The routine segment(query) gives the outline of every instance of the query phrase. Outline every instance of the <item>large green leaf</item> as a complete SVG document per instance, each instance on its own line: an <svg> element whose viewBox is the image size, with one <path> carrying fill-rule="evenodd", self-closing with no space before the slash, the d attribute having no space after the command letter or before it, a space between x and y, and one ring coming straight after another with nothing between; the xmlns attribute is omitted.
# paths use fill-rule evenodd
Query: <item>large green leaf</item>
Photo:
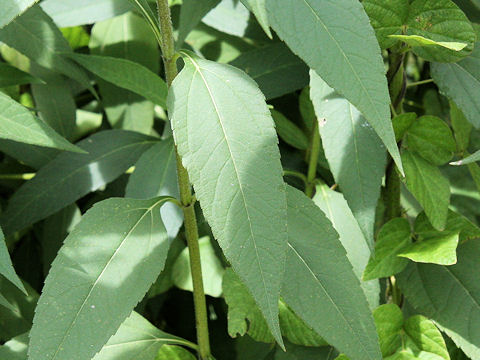
<svg viewBox="0 0 480 360"><path fill-rule="evenodd" d="M140 200L113 198L97 203L83 216L81 221L69 235L52 265L36 309L33 325L30 335L29 359L55 360L80 360L92 358L107 342L141 299L163 268L169 245L168 237L160 217L159 207L168 199L161 197L149 200Z"/></svg>
<svg viewBox="0 0 480 360"><path fill-rule="evenodd" d="M165 81L147 68L137 63L128 60L113 57L92 55L73 54L69 54L74 60L99 77L119 87L129 90L138 94L163 107L167 106L166 105L167 87Z"/></svg>
<svg viewBox="0 0 480 360"><path fill-rule="evenodd" d="M315 203L325 214L332 223L339 235L340 240L346 251L355 273L359 279L361 279L366 266L369 260L371 253L368 243L342 194L330 189L327 185L319 185L316 189L316 193L313 199ZM377 308L379 301L379 296L380 290L378 281L375 280L371 281L362 281L361 285L368 301L371 309Z"/></svg>
<svg viewBox="0 0 480 360"><path fill-rule="evenodd" d="M2 3L2 12L0 16L0 29L6 25L19 16L30 7L34 5L39 0L3 0Z"/></svg>
<svg viewBox="0 0 480 360"><path fill-rule="evenodd" d="M92 90L88 77L83 70L64 57L61 53L73 53L67 41L51 19L43 12L39 6L34 6L28 10L13 22L0 30L0 40L29 58L29 59L50 70L59 72L77 81L84 86Z"/></svg>
<svg viewBox="0 0 480 360"><path fill-rule="evenodd" d="M256 81L267 99L276 98L305 87L308 83L308 68L303 61L295 55L282 43L276 43L243 53L233 61L230 64L243 70Z"/></svg>
<svg viewBox="0 0 480 360"><path fill-rule="evenodd" d="M154 359L160 348L165 344L176 344L191 347L196 346L188 341L164 332L158 329L136 312L132 312L130 316L124 321L114 336L111 337L102 349L92 360L150 360Z"/></svg>
<svg viewBox="0 0 480 360"><path fill-rule="evenodd" d="M81 149L70 143L53 130L49 125L36 117L27 109L0 91L0 138L30 144L82 153Z"/></svg>
<svg viewBox="0 0 480 360"><path fill-rule="evenodd" d="M43 81L8 64L0 62L0 87L6 87L16 85L21 85L31 83L43 83Z"/></svg>
<svg viewBox="0 0 480 360"><path fill-rule="evenodd" d="M137 161L140 155L156 142L155 138L148 137L141 134L120 130L111 130L98 133L78 143L79 147L89 153L87 154L65 153L61 154L41 169L34 178L20 187L10 200L9 205L1 218L3 229L8 234L26 227L55 213L61 209L118 177Z"/></svg>
<svg viewBox="0 0 480 360"><path fill-rule="evenodd" d="M410 263L406 270L397 276L399 286L408 300L418 311L432 320L456 342L470 358L475 359L480 357L480 286L478 279L480 248L478 241L468 241L457 249L458 263L452 266L446 266L416 263Z"/></svg>
<svg viewBox="0 0 480 360"><path fill-rule="evenodd" d="M11 282L27 295L27 292L22 282L16 273L13 267L8 250L6 246L3 232L0 227L0 274L4 276L8 280Z"/></svg>
<svg viewBox="0 0 480 360"><path fill-rule="evenodd" d="M265 6L266 0L241 0L244 5L252 11L255 15L257 20L262 27L266 34L272 39L272 35L270 29L269 23L268 16Z"/></svg>
<svg viewBox="0 0 480 360"><path fill-rule="evenodd" d="M474 95L480 93L480 42L477 42L474 50L472 54L466 58L456 63L447 64L435 63L431 63L431 74L441 92L453 100L462 110L468 121L477 128L480 128L480 118L477 116L480 111L480 101L479 97Z"/></svg>
<svg viewBox="0 0 480 360"><path fill-rule="evenodd" d="M405 166L405 181L408 189L418 201L423 208L433 226L438 230L442 230L445 226L447 218L450 195L450 190L449 181L443 176L438 168L417 155L409 151L404 151L401 156Z"/></svg>
<svg viewBox="0 0 480 360"><path fill-rule="evenodd" d="M200 59L189 53L185 53L185 67L173 83L168 99L168 107L178 151L188 172L204 214L227 258L252 293L277 341L282 342L278 321L278 301L283 274L286 244L286 199L276 135L273 122L263 96L254 82L241 71L231 66Z"/></svg>
<svg viewBox="0 0 480 360"><path fill-rule="evenodd" d="M195 28L200 22L203 17L213 8L221 1L219 0L205 0L201 1L193 0L184 0L182 3L180 14L178 34L177 41L177 47L181 46L191 30Z"/></svg>
<svg viewBox="0 0 480 360"><path fill-rule="evenodd" d="M278 34L296 54L300 56L325 82L343 96L362 113L378 134L400 169L402 169L400 157L391 123L389 106L390 102L384 68L379 46L368 18L360 2L356 0L321 1L305 0L267 0L267 8L271 25Z"/></svg>
<svg viewBox="0 0 480 360"><path fill-rule="evenodd" d="M381 357L376 331L368 304L357 277L335 230L323 213L311 200L298 190L287 186L288 214L288 242L287 259L281 297L292 310L329 343L348 355L352 360L377 359Z"/></svg>
<svg viewBox="0 0 480 360"><path fill-rule="evenodd" d="M380 140L374 131L361 114L349 101L339 95L322 80L315 72L311 71L310 96L314 105L317 117L322 120L319 129L325 154L331 171L355 216L370 247L373 248L373 234L376 208L380 193L386 162L386 152Z"/></svg>
<svg viewBox="0 0 480 360"><path fill-rule="evenodd" d="M102 22L95 23L91 31L91 39L89 45L91 53L95 55L107 56L110 58L125 59L142 65L155 74L159 71L160 56L158 46L150 28L143 18L131 12ZM118 128L150 134L153 123L154 113L154 104L141 96L100 79L98 82L99 86L99 92L102 97L103 105L109 122L113 128ZM135 73L127 73L114 66L111 70L116 71L117 77L128 76L135 77ZM144 84L152 82L159 77L152 74L152 79ZM166 98L166 90L164 93Z"/></svg>

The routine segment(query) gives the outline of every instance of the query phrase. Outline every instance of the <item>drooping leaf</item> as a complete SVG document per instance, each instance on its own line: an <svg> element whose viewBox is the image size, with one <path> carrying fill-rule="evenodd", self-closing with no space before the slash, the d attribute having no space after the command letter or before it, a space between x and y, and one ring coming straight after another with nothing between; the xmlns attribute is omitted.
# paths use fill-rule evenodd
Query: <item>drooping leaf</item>
<svg viewBox="0 0 480 360"><path fill-rule="evenodd" d="M200 22L203 17L213 8L219 4L220 0L206 0L202 1L192 0L184 0L181 7L179 23L179 27L177 41L176 46L180 47L192 29L194 29Z"/></svg>
<svg viewBox="0 0 480 360"><path fill-rule="evenodd" d="M296 125L284 116L283 114L276 110L271 110L271 115L275 123L276 130L280 138L288 144L298 149L302 150L306 150L309 145L309 141L307 137L303 131Z"/></svg>
<svg viewBox="0 0 480 360"><path fill-rule="evenodd" d="M230 64L243 70L256 81L262 91L267 99L273 99L305 87L308 83L308 68L304 62L295 55L282 43L276 43L243 53L233 61Z"/></svg>
<svg viewBox="0 0 480 360"><path fill-rule="evenodd" d="M196 358L192 353L181 347L173 345L166 345L161 347L155 359L156 360L195 360Z"/></svg>
<svg viewBox="0 0 480 360"><path fill-rule="evenodd" d="M176 344L191 347L195 346L188 341L164 332L158 329L136 312L132 312L130 316L124 321L114 336L111 337L102 349L92 360L150 360L154 359L161 347L166 344Z"/></svg>
<svg viewBox="0 0 480 360"><path fill-rule="evenodd" d="M27 358L28 340L29 342L28 333L23 334L18 336L10 340L0 347L0 358L4 359L13 360L26 360Z"/></svg>
<svg viewBox="0 0 480 360"><path fill-rule="evenodd" d="M244 5L252 11L255 15L257 20L262 27L266 34L272 39L272 35L270 29L269 23L268 16L265 5L265 0L241 0Z"/></svg>
<svg viewBox="0 0 480 360"><path fill-rule="evenodd" d="M137 63L124 59L106 56L75 54L69 54L69 56L81 65L99 77L119 87L129 90L138 94L163 107L167 106L166 105L167 88L164 80L145 67Z"/></svg>
<svg viewBox="0 0 480 360"><path fill-rule="evenodd" d="M384 225L379 232L375 246L375 251L367 266L363 275L363 280L368 280L378 278L391 276L403 270L406 266L408 261L397 256L400 253L411 243L411 235L410 226L407 220L403 218L394 218Z"/></svg>
<svg viewBox="0 0 480 360"><path fill-rule="evenodd" d="M15 67L3 62L0 62L0 87L6 87L16 85L22 85L32 83L43 83L43 81L31 75L20 70Z"/></svg>
<svg viewBox="0 0 480 360"><path fill-rule="evenodd" d="M163 268L169 245L167 234L160 217L160 208L167 198L162 197L149 200L140 200L113 198L97 203L83 216L81 221L67 238L53 263L37 306L32 329L30 333L29 359L56 360L66 359L77 360L92 358L107 342L141 299Z"/></svg>
<svg viewBox="0 0 480 360"><path fill-rule="evenodd" d="M456 250L459 240L459 233L448 233L423 239L414 243L410 244L401 251L397 256L408 258L416 262L440 264L441 265L454 265L457 261Z"/></svg>
<svg viewBox="0 0 480 360"><path fill-rule="evenodd" d="M332 2L321 2L309 0L267 0L267 9L272 27L294 52L300 56L325 82L343 96L362 113L375 130L391 154L400 170L402 170L400 157L391 123L389 106L390 102L384 68L379 46L367 16L360 2L353 0L343 0ZM322 44L322 51L317 51L319 44Z"/></svg>
<svg viewBox="0 0 480 360"><path fill-rule="evenodd" d="M120 130L111 130L98 133L78 143L79 147L89 153L87 154L65 153L61 154L41 169L34 178L20 187L10 200L9 205L1 217L2 226L6 234L19 230L51 215L90 192L95 190L118 177L137 161L140 155L156 142L156 139L141 134Z"/></svg>
<svg viewBox="0 0 480 360"><path fill-rule="evenodd" d="M416 263L410 263L406 270L397 276L398 283L402 291L410 303L414 306L417 311L431 319L460 346L469 357L474 359L480 357L480 289L478 281L478 259L480 255L480 247L477 241L469 241L459 247L457 251L458 260L457 264L450 266Z"/></svg>
<svg viewBox="0 0 480 360"><path fill-rule="evenodd" d="M17 274L16 274L12 264L8 250L6 246L3 232L0 227L0 274L2 275L19 289L27 295L28 295L26 290L23 284Z"/></svg>
<svg viewBox="0 0 480 360"><path fill-rule="evenodd" d="M355 273L359 279L362 279L362 275L369 260L371 253L368 243L342 194L330 189L327 185L318 185L313 200L318 207L324 212L338 233L342 244L353 267ZM371 281L362 281L361 285L368 301L371 309L377 308L379 301L379 296L380 290L378 281L375 280Z"/></svg>
<svg viewBox="0 0 480 360"><path fill-rule="evenodd" d="M286 205L285 192L274 124L262 95L253 80L234 67L200 59L189 53L184 53L185 67L173 83L168 99L168 107L176 144L183 163L188 171L205 216L226 257L252 293L277 341L282 343L278 321L278 301L283 273L286 244Z"/></svg>
<svg viewBox="0 0 480 360"><path fill-rule="evenodd" d="M442 230L445 226L448 210L450 195L450 188L448 180L443 176L437 167L431 164L419 156L409 151L402 152L402 159L405 164L405 182L408 189L417 200L423 208L433 226L438 230Z"/></svg>
<svg viewBox="0 0 480 360"><path fill-rule="evenodd" d="M35 4L39 0L6 0L2 2L2 12L0 16L0 29L12 21L17 17L21 15L22 13Z"/></svg>
<svg viewBox="0 0 480 360"><path fill-rule="evenodd" d="M416 152L426 160L431 163L437 165L443 165L451 159L456 149L456 144L449 126L440 118L433 116L426 115L419 118L411 125L407 132L408 149Z"/></svg>
<svg viewBox="0 0 480 360"><path fill-rule="evenodd" d="M339 95L322 80L315 72L311 71L310 94L318 118L322 120L319 129L325 154L334 177L341 189L371 248L373 248L373 231L376 207L380 194L381 185L386 163L386 152L380 140L372 128L356 108L344 98Z"/></svg>
<svg viewBox="0 0 480 360"><path fill-rule="evenodd" d="M173 138L171 137L156 144L146 151L138 160L135 165L135 171L131 174L125 190L125 196L138 199L149 199L157 196L166 195L179 199L179 192L177 178L176 159L176 155ZM183 222L183 214L180 208L173 203L168 203L161 207L161 211L162 219L170 238L175 238Z"/></svg>
<svg viewBox="0 0 480 360"><path fill-rule="evenodd" d="M472 54L459 62L447 64L435 63L431 63L431 75L441 92L453 100L463 112L468 121L477 128L480 128L480 121L478 114L480 111L480 101L479 97L473 95L480 92L480 43L477 42Z"/></svg>
<svg viewBox="0 0 480 360"><path fill-rule="evenodd" d="M78 153L83 153L83 150L72 144L62 137L44 122L36 117L27 109L0 91L0 138L30 144L59 149L66 150Z"/></svg>
<svg viewBox="0 0 480 360"><path fill-rule="evenodd" d="M358 279L354 272L336 232L321 210L305 195L292 187L287 186L288 216L288 242L287 259L282 291L282 298L289 307L331 345L348 355L352 360L371 359L379 359L381 356L372 316Z"/></svg>

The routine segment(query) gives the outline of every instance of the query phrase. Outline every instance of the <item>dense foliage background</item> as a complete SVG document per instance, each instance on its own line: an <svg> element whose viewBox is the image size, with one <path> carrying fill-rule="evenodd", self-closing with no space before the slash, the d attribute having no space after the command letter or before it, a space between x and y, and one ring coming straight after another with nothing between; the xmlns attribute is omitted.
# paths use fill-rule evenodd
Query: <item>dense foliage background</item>
<svg viewBox="0 0 480 360"><path fill-rule="evenodd" d="M214 359L326 360L401 359L445 360L480 359L480 167L480 43L480 0L170 0L175 48L169 47L169 15L153 0L0 0L0 360L151 360L209 358L208 342ZM195 317L192 274L200 274L194 251L200 252L210 342ZM187 173L195 191L191 198ZM196 287L196 301L204 301Z"/></svg>

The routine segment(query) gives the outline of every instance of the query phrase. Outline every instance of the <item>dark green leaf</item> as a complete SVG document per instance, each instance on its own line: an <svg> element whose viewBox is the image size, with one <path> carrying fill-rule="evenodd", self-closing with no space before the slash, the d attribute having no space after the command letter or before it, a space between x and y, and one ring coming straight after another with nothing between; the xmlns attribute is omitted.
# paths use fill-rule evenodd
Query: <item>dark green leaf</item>
<svg viewBox="0 0 480 360"><path fill-rule="evenodd" d="M27 360L28 341L29 342L28 332L18 336L10 340L0 347L0 358L4 359L13 360Z"/></svg>
<svg viewBox="0 0 480 360"><path fill-rule="evenodd" d="M285 353L282 349L277 349L274 356L273 356L273 360L333 360L338 353L333 347L325 346L319 348L317 347L308 347L298 346L291 344L286 343L286 347L287 351ZM266 359L272 359L270 357Z"/></svg>
<svg viewBox="0 0 480 360"><path fill-rule="evenodd" d="M451 125L454 131L455 138L457 143L457 148L460 152L464 152L468 147L473 126L468 122L463 113L457 106L453 101L450 101L450 115Z"/></svg>
<svg viewBox="0 0 480 360"><path fill-rule="evenodd" d="M309 145L309 141L307 137L303 131L296 125L288 119L281 113L275 110L271 110L271 114L273 119L275 123L276 130L280 138L288 144L298 149L302 150L306 150Z"/></svg>
<svg viewBox="0 0 480 360"><path fill-rule="evenodd" d="M458 161L452 162L451 165L463 165L470 164L475 162L480 161L480 150L479 150L474 153L475 154L470 155L463 159Z"/></svg>
<svg viewBox="0 0 480 360"><path fill-rule="evenodd" d="M6 246L3 232L0 227L0 274L2 275L19 289L25 293L25 295L28 295L26 290L23 284L18 276L15 272L15 270L13 267L12 262L10 258L10 255Z"/></svg>
<svg viewBox="0 0 480 360"><path fill-rule="evenodd" d="M392 119L392 123L394 128L396 139L397 142L403 139L404 136L414 122L417 118L417 117L416 113L411 112L407 113L399 114Z"/></svg>
<svg viewBox="0 0 480 360"><path fill-rule="evenodd" d="M44 83L43 81L8 64L0 62L0 88L16 85L22 85L32 83Z"/></svg>
<svg viewBox="0 0 480 360"><path fill-rule="evenodd" d="M36 309L33 327L30 333L29 360L67 359L72 360L90 359L103 347L141 299L163 268L169 245L168 237L160 217L159 209L167 199L162 197L149 200L140 200L113 198L97 203L83 216L81 221L69 235L52 265Z"/></svg>
<svg viewBox="0 0 480 360"><path fill-rule="evenodd" d="M192 30L198 25L203 17L213 8L219 4L220 0L205 0L201 1L195 0L183 0L180 13L179 26L177 41L176 47L180 47L190 32Z"/></svg>

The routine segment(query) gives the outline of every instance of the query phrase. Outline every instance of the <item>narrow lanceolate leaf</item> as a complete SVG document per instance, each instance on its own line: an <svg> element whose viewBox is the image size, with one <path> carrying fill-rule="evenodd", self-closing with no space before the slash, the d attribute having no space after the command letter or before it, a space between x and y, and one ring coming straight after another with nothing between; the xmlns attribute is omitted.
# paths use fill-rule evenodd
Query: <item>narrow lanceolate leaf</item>
<svg viewBox="0 0 480 360"><path fill-rule="evenodd" d="M131 91L143 96L147 99L165 108L166 106L167 87L164 80L147 68L137 63L128 60L113 57L92 55L72 54L67 55L97 76L117 86Z"/></svg>
<svg viewBox="0 0 480 360"><path fill-rule="evenodd" d="M456 51L460 51L464 49L468 45L467 43L455 42L440 41L436 41L417 35L388 35L392 38L401 40L407 44L413 47L421 46L434 47L441 47L452 50Z"/></svg>
<svg viewBox="0 0 480 360"><path fill-rule="evenodd" d="M31 83L43 83L43 81L8 64L0 62L0 87L6 87L16 85L21 85Z"/></svg>
<svg viewBox="0 0 480 360"><path fill-rule="evenodd" d="M8 250L6 246L3 232L0 227L0 274L2 275L16 286L27 295L25 288L22 282L15 272L10 257Z"/></svg>
<svg viewBox="0 0 480 360"><path fill-rule="evenodd" d="M315 72L311 70L310 93L317 117L323 120L319 129L325 154L334 177L341 189L371 248L373 248L373 232L376 208L379 196L386 163L386 152L380 140L372 128L361 114L349 101L337 94Z"/></svg>
<svg viewBox="0 0 480 360"><path fill-rule="evenodd" d="M10 22L15 18L19 16L30 7L35 4L39 0L3 0L2 3L2 12L0 15L0 29L2 28Z"/></svg>
<svg viewBox="0 0 480 360"><path fill-rule="evenodd" d="M246 284L263 313L277 341L282 344L278 321L278 299L283 275L286 244L286 197L274 124L264 99L256 84L246 74L232 66L217 64L185 53L185 68L175 80L168 98L168 107L177 146L184 165L187 169L206 218L212 228L213 233L236 272Z"/></svg>
<svg viewBox="0 0 480 360"><path fill-rule="evenodd" d="M114 336L109 339L107 343L97 355L92 360L150 360L154 359L160 348L165 344L176 344L189 347L194 347L196 346L188 341L164 332L158 329L136 312L133 312L122 324Z"/></svg>
<svg viewBox="0 0 480 360"><path fill-rule="evenodd" d="M198 25L203 17L213 8L219 4L220 0L205 0L201 1L193 0L184 0L181 7L180 14L178 34L177 41L177 47L180 47L190 32L192 30Z"/></svg>
<svg viewBox="0 0 480 360"><path fill-rule="evenodd" d="M453 100L463 112L468 121L477 128L480 128L480 119L478 115L480 111L480 97L474 95L480 93L480 42L477 42L472 54L466 58L456 63L431 63L431 74L441 92Z"/></svg>
<svg viewBox="0 0 480 360"><path fill-rule="evenodd" d="M35 116L27 109L0 91L0 138L30 144L82 153L84 151L78 147L72 144L58 134L47 124Z"/></svg>
<svg viewBox="0 0 480 360"><path fill-rule="evenodd" d="M294 52L300 56L325 82L343 96L362 113L375 130L390 152L398 167L402 169L400 157L390 119L389 98L384 66L377 40L368 18L360 2L356 0L323 1L305 0L267 0L267 8L272 27Z"/></svg>
<svg viewBox="0 0 480 360"><path fill-rule="evenodd" d="M65 241L51 268L37 306L32 329L30 333L29 360L80 360L91 359L107 342L141 299L163 268L169 245L167 234L160 217L159 207L168 199L161 197L149 200L138 200L118 198L109 199L96 204L83 217L81 221Z"/></svg>
<svg viewBox="0 0 480 360"><path fill-rule="evenodd" d="M287 185L288 217L288 247L282 296L287 305L300 317L330 344L349 356L353 360L372 359L381 359L376 330L368 304L357 277L354 272L336 232L321 210L301 192Z"/></svg>
<svg viewBox="0 0 480 360"><path fill-rule="evenodd" d="M479 150L474 153L463 159L455 162L449 163L452 165L463 165L470 164L475 162L480 161L480 150Z"/></svg>
<svg viewBox="0 0 480 360"><path fill-rule="evenodd" d="M451 266L415 263L410 263L406 270L397 276L398 283L405 296L415 309L432 320L455 341L470 358L475 359L480 358L480 286L478 280L480 249L478 241L470 241L458 247L458 264Z"/></svg>
<svg viewBox="0 0 480 360"><path fill-rule="evenodd" d="M119 176L137 161L141 154L158 140L154 138L131 132L119 130L111 130L98 133L78 143L79 147L89 153L87 154L65 153L61 154L41 169L34 178L20 187L10 200L9 205L1 217L2 226L6 234L19 230L53 214L92 191L96 190Z"/></svg>
<svg viewBox="0 0 480 360"><path fill-rule="evenodd" d="M244 5L252 11L255 15L257 20L262 27L266 34L272 39L272 35L270 29L267 11L265 5L266 0L241 0Z"/></svg>

